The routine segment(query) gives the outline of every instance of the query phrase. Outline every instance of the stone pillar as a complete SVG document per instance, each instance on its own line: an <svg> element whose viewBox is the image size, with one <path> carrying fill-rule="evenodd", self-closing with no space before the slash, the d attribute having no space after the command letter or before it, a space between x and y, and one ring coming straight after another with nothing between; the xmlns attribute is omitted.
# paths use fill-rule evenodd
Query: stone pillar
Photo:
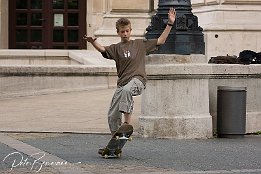
<svg viewBox="0 0 261 174"><path fill-rule="evenodd" d="M109 12L104 15L103 20L102 26L93 34L97 37L98 37L98 41L103 45L109 45L113 43L116 43L120 41L120 39L117 34L115 26L116 21L121 17L126 17L131 20L132 26L132 39L139 38L143 38L147 27L150 21L150 17L151 17L150 13L153 9L153 0L124 0L124 4L122 0L110 0L110 7Z"/></svg>
<svg viewBox="0 0 261 174"><path fill-rule="evenodd" d="M106 14L109 8L108 9L108 4L109 4L108 0L86 0L87 4L87 8L86 6L87 12L86 16L87 22L87 30L86 32L88 36L94 36L94 32L100 27L102 26L103 18L104 14ZM87 49L90 50L95 50L91 44L87 42Z"/></svg>
<svg viewBox="0 0 261 174"><path fill-rule="evenodd" d="M212 118L209 112L209 103L208 76L211 72L211 68L206 64L206 57L203 55L169 55L163 54L161 55L154 55L148 56L148 62L146 69L148 75L148 79L147 87L142 96L142 112L139 119L140 127L140 135L143 137L170 138L207 138L212 137Z"/></svg>

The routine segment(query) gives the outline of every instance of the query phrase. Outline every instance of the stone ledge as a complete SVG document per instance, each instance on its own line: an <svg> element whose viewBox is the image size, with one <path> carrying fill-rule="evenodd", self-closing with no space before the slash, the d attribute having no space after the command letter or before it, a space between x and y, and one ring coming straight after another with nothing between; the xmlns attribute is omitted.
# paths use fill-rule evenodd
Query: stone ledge
<svg viewBox="0 0 261 174"><path fill-rule="evenodd" d="M115 62L112 60L107 59L103 58L101 54L97 51L85 50L41 50L37 51L33 50L27 51L29 50L0 50L0 64L9 65L44 65L42 66L51 65L82 65L80 64L86 65L90 65L103 66L107 65L109 66L114 65L115 67Z"/></svg>
<svg viewBox="0 0 261 174"><path fill-rule="evenodd" d="M100 52L99 52L95 50L86 50L82 51L83 50L79 51L69 51L69 57L74 60L80 62L81 64L88 65L95 65L100 66L109 65L107 66L114 65L115 67L115 61L103 58Z"/></svg>
<svg viewBox="0 0 261 174"><path fill-rule="evenodd" d="M45 76L52 75L83 75L81 76L88 75L110 75L115 76L117 75L115 66L98 66L100 67L88 65L90 66L86 66L82 65L58 66L38 66L40 65L32 66L1 66L0 64L0 76L7 75L18 75L20 76L32 74L30 75L47 75Z"/></svg>
<svg viewBox="0 0 261 174"><path fill-rule="evenodd" d="M251 5L256 4L260 5L261 3L261 1L259 0L225 0L221 3L224 4L234 4L232 5L237 4L253 4Z"/></svg>
<svg viewBox="0 0 261 174"><path fill-rule="evenodd" d="M64 92L75 91L81 91L85 90L92 89L108 88L115 87L117 79L116 67L112 66L106 66L102 67L92 66L87 66L81 65L75 66L72 65L68 66L0 66L0 98L23 96L29 95L44 94Z"/></svg>
<svg viewBox="0 0 261 174"><path fill-rule="evenodd" d="M148 75L167 75L184 74L211 74L212 70L212 67L206 64L159 64L155 65L155 64L153 65L147 65L146 67L146 71Z"/></svg>
<svg viewBox="0 0 261 174"><path fill-rule="evenodd" d="M57 57L61 56L64 57L68 57L69 55L69 51L67 50L37 50L33 50L27 51L29 50L15 49L1 49L0 52L0 56L17 56L34 57L39 57L37 56L44 57L53 57L51 56Z"/></svg>
<svg viewBox="0 0 261 174"><path fill-rule="evenodd" d="M261 74L261 64L242 65L240 64L218 64L220 65L214 64L209 64L212 68L212 73L215 74L236 74L240 75L241 74Z"/></svg>
<svg viewBox="0 0 261 174"><path fill-rule="evenodd" d="M221 5L211 4L200 6L194 6L193 10L192 10L197 16L200 13L214 12L217 11L260 11L260 6L258 5L252 5L252 3L250 4L242 4L238 5L232 4L225 4Z"/></svg>
<svg viewBox="0 0 261 174"><path fill-rule="evenodd" d="M191 76L202 76L202 78L214 78L220 76L239 76L237 75L246 76L255 76L259 78L261 75L261 65L255 64L250 65L230 64L218 64L220 65L214 64L156 64L150 65L149 63L147 66L146 64L146 69L148 76L163 76L167 77L174 76L180 76L184 75Z"/></svg>
<svg viewBox="0 0 261 174"><path fill-rule="evenodd" d="M191 54L190 56L186 55L168 54L151 54L146 57L146 63L147 65L154 64L177 64L198 63L207 63L207 58L205 55L197 54Z"/></svg>
<svg viewBox="0 0 261 174"><path fill-rule="evenodd" d="M204 31L222 31L226 32L231 31L257 31L259 32L261 27L260 23L259 25L251 24L253 25L238 25L234 24L236 25L230 24L208 24L210 25L206 24L208 25L203 25L204 27Z"/></svg>

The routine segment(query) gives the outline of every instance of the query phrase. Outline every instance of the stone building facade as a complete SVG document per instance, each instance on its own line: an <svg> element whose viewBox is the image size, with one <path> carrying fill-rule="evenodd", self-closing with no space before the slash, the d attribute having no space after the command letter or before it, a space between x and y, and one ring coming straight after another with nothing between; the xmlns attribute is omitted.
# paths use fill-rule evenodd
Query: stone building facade
<svg viewBox="0 0 261 174"><path fill-rule="evenodd" d="M211 56L226 55L238 55L240 51L249 49L257 52L261 52L261 21L259 20L261 16L261 0L192 0L193 13L199 18L199 25L204 29L206 48L206 55L209 59ZM144 35L145 29L150 23L150 17L157 8L158 0L127 0L123 3L119 0L100 0L95 2L92 15L92 21L98 21L94 23L89 20L92 25L89 25L89 34L93 34L101 39L103 44L107 44L118 41L116 36L115 27L115 22L118 17L125 16L130 18L134 24L133 27L133 33L135 37L141 37ZM110 40L111 36L114 38Z"/></svg>
<svg viewBox="0 0 261 174"><path fill-rule="evenodd" d="M204 35L206 56L198 54L184 57L179 55L152 55L148 57L147 71L149 78L143 101L144 110L140 116L141 134L145 136L154 136L156 131L158 137L170 136L169 131L173 132L172 137L187 138L211 137L216 125L216 87L221 85L236 86L246 86L248 91L247 116L247 133L259 131L261 127L260 94L260 65L214 65L205 63L210 57L221 55L237 55L243 50L252 50L256 52L261 52L261 0L192 0L192 6L194 15L198 16L199 24L203 29ZM2 94L15 95L17 91L23 95L24 93L68 91L81 90L91 86L109 87L115 84L116 78L115 69L111 67L93 69L93 67L86 66L83 71L81 65L72 67L66 66L54 66L54 62L50 63L53 67L21 66L21 57L25 57L32 63L31 59L50 56L59 57L63 56L66 62L69 57L77 62L88 65L90 60L97 60L95 65L100 65L104 60L98 52L92 51L94 48L83 40L82 36L86 33L90 36L98 37L99 42L105 45L119 42L115 27L116 20L121 17L127 17L131 20L133 29L132 34L133 38L143 38L147 27L150 23L151 17L156 11L158 4L158 0L0 0L0 50L3 59L0 64L7 61L7 66L1 69L2 76L0 86L4 89ZM173 126L165 127L165 123L179 123L179 126ZM17 77L24 86L17 86L11 85L18 82ZM7 49L26 48L30 50L19 50L11 51ZM70 74L70 78L59 78L66 73ZM164 90L169 88L168 93L159 91L160 87ZM68 49L82 49L85 51L72 51ZM93 53L99 54L101 60L97 59ZM25 72L16 77L14 73ZM173 100L169 96L176 96L177 100ZM66 50L48 50L58 48ZM145 108L161 108L152 110ZM13 62L9 68L9 61ZM97 74L101 80L97 80ZM39 48L43 50L32 50ZM14 63L19 66L12 66ZM51 71L55 76L50 75ZM38 64L40 60L35 60ZM76 84L76 80L81 81ZM166 103L166 99L171 100ZM4 60L9 58L13 60ZM191 96L194 96L192 101Z"/></svg>
<svg viewBox="0 0 261 174"><path fill-rule="evenodd" d="M258 52L261 52L261 20L261 0L192 0L193 9L193 13L199 17L199 25L204 29L206 48L206 55L207 57L230 54L231 55L238 55L240 51L248 49ZM133 37L143 37L146 29L150 22L150 18L157 8L158 0L124 0L124 4L122 0L88 0L86 3L86 23L85 30L88 35L94 35L99 38L100 42L106 45L118 41L115 28L115 21L120 17L124 16L130 18L133 24ZM8 0L0 0L0 49L9 49L10 35L10 23L13 19L9 15L10 8ZM87 49L93 49L91 46L87 45Z"/></svg>

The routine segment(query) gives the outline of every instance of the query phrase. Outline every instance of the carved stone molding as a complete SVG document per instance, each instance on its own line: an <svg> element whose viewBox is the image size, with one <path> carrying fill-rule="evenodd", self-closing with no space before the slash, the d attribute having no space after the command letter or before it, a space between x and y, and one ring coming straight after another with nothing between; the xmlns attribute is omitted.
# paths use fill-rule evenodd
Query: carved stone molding
<svg viewBox="0 0 261 174"><path fill-rule="evenodd" d="M222 0L222 4L251 4L252 5L257 4L261 4L261 0Z"/></svg>
<svg viewBox="0 0 261 174"><path fill-rule="evenodd" d="M220 4L220 1L222 0L205 0L205 4L208 5L215 5Z"/></svg>
<svg viewBox="0 0 261 174"><path fill-rule="evenodd" d="M200 6L205 5L205 0L194 0L190 3L192 3L192 6Z"/></svg>

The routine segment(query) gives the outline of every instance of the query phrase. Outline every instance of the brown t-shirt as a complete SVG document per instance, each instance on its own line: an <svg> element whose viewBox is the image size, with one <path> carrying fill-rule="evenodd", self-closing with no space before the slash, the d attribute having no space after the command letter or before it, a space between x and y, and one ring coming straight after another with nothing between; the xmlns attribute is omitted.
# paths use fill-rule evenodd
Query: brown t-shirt
<svg viewBox="0 0 261 174"><path fill-rule="evenodd" d="M129 42L125 43L122 42L105 47L106 52L102 54L106 58L115 60L116 64L118 79L117 85L119 86L123 86L129 82L133 77L135 77L139 79L145 84L146 84L147 78L145 70L145 57L149 52L154 51L157 47L157 39L146 40L144 39L138 39L134 40L130 40Z"/></svg>

